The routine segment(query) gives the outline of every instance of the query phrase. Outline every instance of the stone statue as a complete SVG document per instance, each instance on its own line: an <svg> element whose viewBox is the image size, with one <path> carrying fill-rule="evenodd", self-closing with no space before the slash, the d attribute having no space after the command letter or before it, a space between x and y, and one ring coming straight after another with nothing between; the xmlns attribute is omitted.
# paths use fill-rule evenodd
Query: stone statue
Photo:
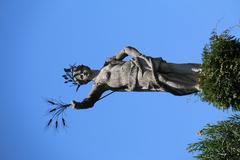
<svg viewBox="0 0 240 160"><path fill-rule="evenodd" d="M200 64L195 64L191 63L181 64L168 63L161 58L153 58L145 55L141 53L136 49L130 46L123 49L118 53L114 56L108 59L100 70L94 70L85 65L73 66L67 69L65 69L66 75L63 76L66 80L78 86L86 84L91 81L95 82L94 83L88 97L81 102L72 101L71 106L76 109L85 109L93 107L95 103L99 100L104 92L109 90L113 91L126 92L132 91L139 92L168 92L174 95L180 96L195 93L199 91L198 82L198 74L200 70ZM132 56L132 59L128 61L123 61L123 59L128 56Z"/></svg>

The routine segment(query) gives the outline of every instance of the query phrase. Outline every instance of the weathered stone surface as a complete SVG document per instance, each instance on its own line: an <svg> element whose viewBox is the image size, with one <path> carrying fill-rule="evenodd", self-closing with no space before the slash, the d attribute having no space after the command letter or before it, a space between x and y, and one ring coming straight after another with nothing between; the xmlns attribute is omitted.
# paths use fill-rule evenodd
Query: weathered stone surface
<svg viewBox="0 0 240 160"><path fill-rule="evenodd" d="M140 53L138 50L132 47L126 47L114 56L110 58L105 62L104 67L99 70L92 70L87 67L75 68L73 72L75 83L81 82L81 84L86 84L82 82L84 81L89 82L90 80L94 80L94 84L88 98L86 98L81 102L73 101L72 106L77 109L81 109L88 108L92 107L99 99L103 93L108 90L116 91L157 92L168 92L178 96L191 94L199 91L198 86L198 74L200 70L200 64L189 63L183 64L168 63L161 58L153 58ZM132 56L132 59L128 61L123 61L123 59L128 56Z"/></svg>

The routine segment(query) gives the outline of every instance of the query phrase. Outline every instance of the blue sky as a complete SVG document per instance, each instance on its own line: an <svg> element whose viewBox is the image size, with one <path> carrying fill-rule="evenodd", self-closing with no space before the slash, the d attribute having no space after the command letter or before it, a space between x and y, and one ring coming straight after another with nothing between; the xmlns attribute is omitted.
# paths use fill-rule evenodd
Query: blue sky
<svg viewBox="0 0 240 160"><path fill-rule="evenodd" d="M217 31L221 31L240 22L239 0L203 0L199 1L183 0L150 0L146 1L136 0L126 0L116 1L105 0L99 1L67 0L43 0L39 1L33 0L0 0L0 33L1 83L0 120L1 124L0 137L0 160L20 160L64 159L109 160L129 160L164 159L168 160L193 159L191 154L187 153L186 149L189 143L195 142L200 138L196 133L207 124L222 120L231 115L231 111L221 111L203 102L196 96L177 97L167 93L116 93L97 103L94 108L87 110L68 110L67 114L68 128L56 131L52 129L45 130L44 126L49 118L45 115L49 106L44 102L45 98L59 98L67 103L74 99L80 101L87 95L92 85L82 87L76 94L75 89L63 83L62 75L64 67L74 63L85 64L97 69L102 66L106 58L112 56L119 50L128 45L134 46L143 53L155 57L162 57L169 62L182 63L190 62L195 63L201 63L201 55L203 46L207 43L211 32L217 25ZM233 29L232 33L240 37L239 29Z"/></svg>

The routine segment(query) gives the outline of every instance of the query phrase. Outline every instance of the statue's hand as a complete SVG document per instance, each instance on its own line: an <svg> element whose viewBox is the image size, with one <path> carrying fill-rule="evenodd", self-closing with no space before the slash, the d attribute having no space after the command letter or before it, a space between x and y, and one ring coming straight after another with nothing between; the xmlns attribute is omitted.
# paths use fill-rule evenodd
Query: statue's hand
<svg viewBox="0 0 240 160"><path fill-rule="evenodd" d="M117 61L116 56L111 56L113 57L109 57L106 61L107 62L112 62Z"/></svg>
<svg viewBox="0 0 240 160"><path fill-rule="evenodd" d="M71 103L71 107L75 109L77 109L77 107L79 103L79 102L73 100Z"/></svg>
<svg viewBox="0 0 240 160"><path fill-rule="evenodd" d="M87 98L85 99L81 102L78 102L73 100L71 103L71 107L75 109L85 109L93 107L93 103L88 99Z"/></svg>
<svg viewBox="0 0 240 160"><path fill-rule="evenodd" d="M104 66L108 65L109 64L117 61L116 56L111 57L107 58L107 60L105 62Z"/></svg>

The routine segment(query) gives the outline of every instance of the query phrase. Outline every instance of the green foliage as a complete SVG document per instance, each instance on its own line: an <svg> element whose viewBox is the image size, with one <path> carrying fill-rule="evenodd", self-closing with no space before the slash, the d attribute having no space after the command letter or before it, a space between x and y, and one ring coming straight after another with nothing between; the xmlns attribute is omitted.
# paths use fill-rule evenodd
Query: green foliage
<svg viewBox="0 0 240 160"><path fill-rule="evenodd" d="M239 160L240 158L240 117L239 115L235 115L231 117L230 116L229 120L219 122L215 125L212 125L208 124L205 128L200 131L200 133L202 137L199 142L193 144L189 144L188 151L192 153L197 153L199 154L194 157L200 160Z"/></svg>
<svg viewBox="0 0 240 160"><path fill-rule="evenodd" d="M214 31L212 34L210 40L210 44L206 45L203 50L203 57L202 70L200 74L199 81L200 87L202 91L200 94L202 100L211 103L215 106L220 109L227 109L231 107L235 111L240 109L240 43L239 39L235 38L236 37L230 35L228 30L226 30L221 35L217 35Z"/></svg>

